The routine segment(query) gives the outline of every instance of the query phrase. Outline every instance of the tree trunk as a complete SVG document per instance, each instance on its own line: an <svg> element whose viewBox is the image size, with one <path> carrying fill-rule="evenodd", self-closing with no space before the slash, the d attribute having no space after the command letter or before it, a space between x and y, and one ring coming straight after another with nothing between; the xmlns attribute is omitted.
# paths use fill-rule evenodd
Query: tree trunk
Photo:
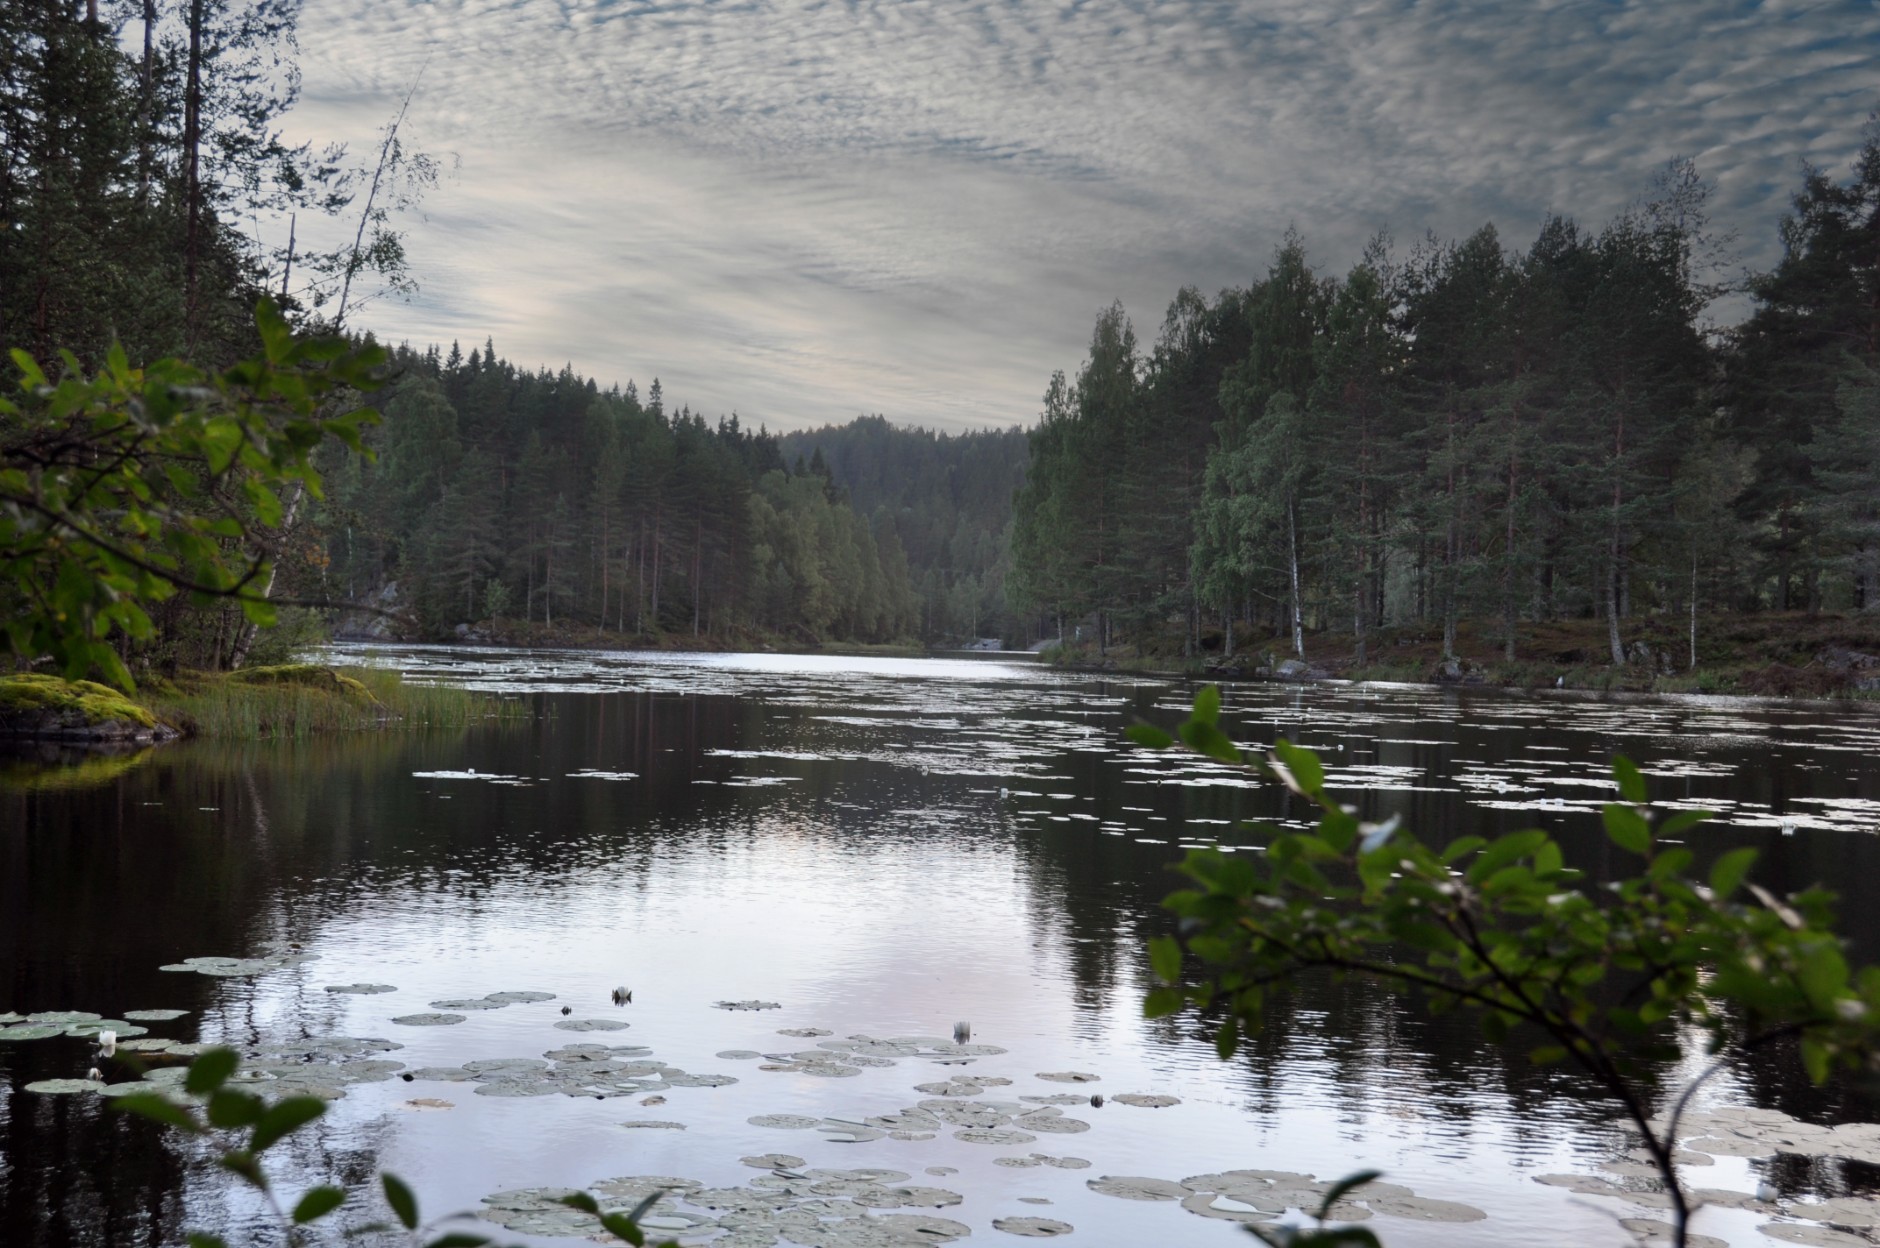
<svg viewBox="0 0 1880 1248"><path fill-rule="evenodd" d="M662 517L655 514L651 556L652 569L651 614L651 627L656 633L659 629L659 602L661 579L661 523Z"/></svg>
<svg viewBox="0 0 1880 1248"><path fill-rule="evenodd" d="M1519 403L1512 408L1513 427L1510 441L1503 580L1504 659L1511 664L1516 660L1516 629L1517 613L1515 599L1516 545L1517 531L1516 521L1519 463Z"/></svg>
<svg viewBox="0 0 1880 1248"><path fill-rule="evenodd" d="M186 225L184 243L185 315L185 337L188 351L193 352L198 330L198 293L203 209L200 170L202 91L202 31L206 0L189 0L184 131L182 138L185 162Z"/></svg>
<svg viewBox="0 0 1880 1248"><path fill-rule="evenodd" d="M1698 581L1698 559L1695 545L1692 552L1689 615L1689 665L1691 670L1695 671L1698 661L1697 647Z"/></svg>
<svg viewBox="0 0 1880 1248"><path fill-rule="evenodd" d="M139 187L140 197L148 194L150 186L154 161L153 146L155 124L154 29L158 19L156 0L143 0L142 8L143 45L140 72L139 145Z"/></svg>
<svg viewBox="0 0 1880 1248"><path fill-rule="evenodd" d="M230 670L239 669L246 660L251 650L259 628L243 615L240 619L227 665ZM292 530L304 493L303 483L296 481L290 485L279 532L283 539ZM272 562L258 593L262 599L270 598L278 572L278 562Z"/></svg>
<svg viewBox="0 0 1880 1248"><path fill-rule="evenodd" d="M1290 625L1293 649L1296 656L1304 660L1303 626L1299 560L1295 502L1289 495L1288 503L1290 596Z"/></svg>

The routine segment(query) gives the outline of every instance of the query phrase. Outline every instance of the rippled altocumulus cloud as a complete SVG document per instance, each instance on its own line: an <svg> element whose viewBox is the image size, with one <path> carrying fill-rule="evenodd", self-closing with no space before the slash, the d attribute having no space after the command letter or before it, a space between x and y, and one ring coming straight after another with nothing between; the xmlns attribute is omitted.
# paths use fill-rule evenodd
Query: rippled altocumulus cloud
<svg viewBox="0 0 1880 1248"><path fill-rule="evenodd" d="M377 304L367 318L394 339L482 341L525 364L570 362L605 381L661 376L671 399L788 428L878 410L897 420L947 426L1029 420L1051 369L1076 365L1097 308L1120 296L1149 338L1179 284L1213 291L1254 277L1289 223L1298 224L1320 263L1347 265L1373 231L1463 233L1491 218L1519 242L1552 210L1596 223L1639 193L1668 158L1689 154L1718 185L1718 218L1739 232L1746 262L1772 259L1775 221L1805 159L1842 166L1880 89L1880 11L1862 0L1526 0L907 0L901 3L816 0L512 0L308 0L302 31L307 92L295 124L304 134L368 137L425 64L409 133L423 146L460 155L459 173L431 198L413 250L424 292L415 304Z"/></svg>

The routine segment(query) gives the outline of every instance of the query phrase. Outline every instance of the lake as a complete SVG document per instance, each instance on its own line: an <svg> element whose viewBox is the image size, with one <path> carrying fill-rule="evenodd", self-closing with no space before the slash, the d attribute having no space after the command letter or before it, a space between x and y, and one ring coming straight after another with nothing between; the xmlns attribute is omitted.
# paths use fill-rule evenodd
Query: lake
<svg viewBox="0 0 1880 1248"><path fill-rule="evenodd" d="M1224 1064L1196 1020L1143 1020L1147 937L1167 929L1157 905L1187 844L1256 852L1264 837L1238 821L1298 819L1283 793L1211 762L1131 748L1120 735L1139 716L1173 724L1194 690L1170 680L1054 673L1028 660L565 653L404 647L333 654L518 698L532 714L461 732L400 732L265 744L184 743L59 774L12 764L0 801L0 1012L188 1010L149 1035L236 1044L269 1074L345 1093L282 1161L285 1188L392 1169L414 1185L428 1214L479 1209L490 1194L647 1175L693 1180L706 1204L673 1206L666 1225L735 1248L792 1226L799 1243L941 1242L962 1230L992 1243L1066 1224L1081 1244L1246 1244L1234 1198L1126 1199L1104 1175L1164 1181L1240 1168L1328 1179L1368 1166L1416 1196L1480 1211L1480 1221L1423 1221L1414 1200L1369 1222L1389 1246L1632 1244L1617 1219L1663 1216L1645 1204L1535 1182L1542 1175L1598 1175L1630 1146L1615 1110L1578 1077L1484 1042L1466 1017L1434 1020L1365 984L1313 982L1290 998L1259 1042ZM1667 804L1722 812L1691 838L1701 858L1744 844L1767 850L1754 878L1781 892L1821 881L1844 893L1847 931L1863 958L1880 956L1880 912L1865 896L1880 867L1880 717L1859 708L1698 700L1625 703L1422 687L1233 685L1223 725L1244 746L1284 736L1322 751L1334 787L1374 818L1393 812L1431 839L1539 825L1558 831L1576 865L1607 875L1626 865L1597 827L1613 752L1634 757ZM31 1094L27 1082L84 1075L89 1046L65 1037L0 1044L0 1243L96 1246L178 1244L186 1227L259 1233L261 1211L198 1150L165 1146L157 1129L108 1113L99 1097ZM1880 1191L1880 1168L1866 1161L1786 1154L1772 1161L1717 1154L1695 1185L1747 1193L1768 1181L1780 1202L1700 1213L1696 1229L1732 1244L1757 1244L1809 1202ZM1706 1104L1771 1107L1817 1123L1877 1120L1876 1105L1845 1088L1810 1089L1787 1053L1709 1084ZM546 1244L540 1196L508 1197L509 1241ZM278 964L231 976L159 969L188 959L256 957Z"/></svg>

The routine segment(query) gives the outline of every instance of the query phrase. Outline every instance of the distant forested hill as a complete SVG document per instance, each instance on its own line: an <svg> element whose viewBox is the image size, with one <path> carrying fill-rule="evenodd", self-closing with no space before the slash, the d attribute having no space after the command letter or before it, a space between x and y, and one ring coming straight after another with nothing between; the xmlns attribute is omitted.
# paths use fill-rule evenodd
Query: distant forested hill
<svg viewBox="0 0 1880 1248"><path fill-rule="evenodd" d="M825 474L877 532L894 532L906 554L910 580L919 602L921 636L933 641L1001 635L1014 642L1028 641L1022 622L1012 618L1005 596L1014 495L1024 482L1030 449L1026 432L1018 427L950 434L893 425L879 415L859 417L847 424L787 434L778 440L785 461L803 472Z"/></svg>
<svg viewBox="0 0 1880 1248"><path fill-rule="evenodd" d="M912 636L919 616L896 526L864 521L821 476L790 473L774 437L743 427L736 416L713 423L683 407L668 412L657 379L643 401L633 383L607 391L570 371L523 370L498 357L491 343L464 356L454 343L448 354L402 350L395 355L401 378L383 399L384 421L368 438L377 462L335 457L325 500L293 571L300 592L356 600L395 582L400 603L429 634L447 634L456 624L511 619L541 630L578 626L640 637L678 634L735 644L754 628L803 640L888 641Z"/></svg>

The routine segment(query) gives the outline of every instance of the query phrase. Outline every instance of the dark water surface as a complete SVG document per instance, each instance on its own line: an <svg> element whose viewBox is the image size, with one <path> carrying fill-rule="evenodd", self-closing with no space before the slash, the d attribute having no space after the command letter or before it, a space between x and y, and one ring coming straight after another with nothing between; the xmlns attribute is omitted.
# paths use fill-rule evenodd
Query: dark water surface
<svg viewBox="0 0 1880 1248"><path fill-rule="evenodd" d="M1568 1072L1535 1072L1455 1019L1432 1022L1364 985L1315 985L1293 997L1259 1045L1223 1064L1197 1024L1139 1017L1148 971L1142 952L1184 844L1258 845L1234 820L1294 818L1282 796L1213 764L1132 750L1119 734L1138 715L1172 723L1192 691L1163 681L1056 675L1025 662L411 650L377 652L373 661L526 699L537 718L475 729L238 746L194 742L0 789L0 1011L189 1009L151 1034L259 1046L330 1034L391 1039L407 1068L537 1056L571 1042L647 1045L662 1063L739 1082L668 1090L655 1108L629 1098L481 1096L473 1083L357 1083L283 1163L286 1188L395 1169L433 1213L471 1207L496 1190L659 1173L736 1186L754 1177L741 1155L786 1152L821 1167L886 1167L966 1197L940 1213L996 1241L995 1217L1055 1217L1083 1244L1248 1243L1234 1224L1089 1191L1089 1178L1261 1168L1333 1177L1369 1165L1420 1195L1477 1206L1488 1220L1452 1225L1381 1216L1371 1223L1389 1245L1631 1244L1615 1220L1640 1211L1532 1182L1538 1173L1593 1170L1627 1146L1614 1109ZM1244 745L1285 735L1324 751L1332 781L1373 817L1395 811L1428 835L1550 826L1591 871L1624 869L1596 829L1613 751L1639 760L1660 797L1724 812L1692 839L1701 856L1746 843L1768 850L1756 877L1777 890L1824 882L1843 893L1848 931L1868 959L1880 953L1880 909L1868 900L1880 861L1880 718L1856 709L1707 702L1619 704L1391 687L1230 687L1226 727ZM251 1229L259 1212L201 1157L105 1110L97 1097L27 1094L27 1081L83 1075L89 1048L65 1038L0 1045L0 1244L179 1244L185 1228ZM918 1104L915 1084L975 1073L1012 1079L983 1099L1088 1091L1175 1095L1172 1108L1067 1106L1091 1128L1010 1148L937 1137L852 1143L749 1123L765 1113L860 1120ZM837 1079L715 1056L728 1049L783 1053L816 1045L778 1030L944 1038L960 1018L1000 1053L957 1067L909 1056ZM1785 1059L1715 1081L1709 1101L1774 1106L1817 1122L1875 1118L1847 1090L1810 1091ZM1862 1167L1832 1161L1799 1168L1718 1156L1701 1185L1749 1191L1767 1177L1793 1198L1872 1190ZM247 978L159 971L188 957L248 955L293 942L314 960ZM413 1027L391 1022L442 1001L513 990L553 992L557 1000L468 1013L461 1026ZM1714 1209L1697 1225L1730 1243L1762 1244L1763 1215ZM631 1028L578 1035L556 1028L562 1006ZM1089 1159L1089 1170L995 1165L1034 1151ZM396 985L382 996L325 992L355 980ZM778 1001L782 1009L729 1013L715 1001ZM1087 1087L1038 1080L1061 1070L1099 1074ZM451 1109L415 1113L412 1098L449 1100ZM623 1129L650 1117L687 1129Z"/></svg>

